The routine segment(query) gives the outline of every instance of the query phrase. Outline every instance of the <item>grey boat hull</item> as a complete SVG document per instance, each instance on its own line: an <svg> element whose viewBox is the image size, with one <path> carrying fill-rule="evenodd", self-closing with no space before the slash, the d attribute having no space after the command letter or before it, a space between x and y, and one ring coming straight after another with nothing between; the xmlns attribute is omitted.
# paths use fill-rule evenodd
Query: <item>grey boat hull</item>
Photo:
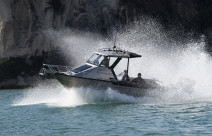
<svg viewBox="0 0 212 136"><path fill-rule="evenodd" d="M111 81L98 80L94 79L84 78L72 76L61 74L56 73L51 75L56 78L61 84L67 88L76 87L92 88L93 89L99 91L105 91L109 89L109 88L120 93L135 97L141 97L148 96L149 94L148 92L152 89L148 88L138 88L126 86L123 86L119 84L115 84Z"/></svg>

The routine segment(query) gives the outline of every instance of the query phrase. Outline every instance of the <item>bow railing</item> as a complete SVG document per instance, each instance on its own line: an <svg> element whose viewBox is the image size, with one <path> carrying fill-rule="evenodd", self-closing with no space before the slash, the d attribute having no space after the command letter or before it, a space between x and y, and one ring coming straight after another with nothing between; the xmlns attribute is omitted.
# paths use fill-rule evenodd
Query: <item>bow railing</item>
<svg viewBox="0 0 212 136"><path fill-rule="evenodd" d="M73 68L69 66L56 65L44 64L43 63L43 67L40 71L39 74L42 75L52 74L59 73L64 73L64 74L71 70Z"/></svg>

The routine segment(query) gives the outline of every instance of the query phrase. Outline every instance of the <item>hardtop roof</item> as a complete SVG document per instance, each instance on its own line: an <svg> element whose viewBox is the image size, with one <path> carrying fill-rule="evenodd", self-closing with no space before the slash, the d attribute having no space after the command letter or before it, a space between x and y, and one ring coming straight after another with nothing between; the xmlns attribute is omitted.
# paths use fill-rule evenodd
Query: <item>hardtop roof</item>
<svg viewBox="0 0 212 136"><path fill-rule="evenodd" d="M109 57L113 57L124 58L132 58L141 57L141 55L131 52L116 48L112 47L114 48L106 48L100 49L94 53L98 53L97 54Z"/></svg>

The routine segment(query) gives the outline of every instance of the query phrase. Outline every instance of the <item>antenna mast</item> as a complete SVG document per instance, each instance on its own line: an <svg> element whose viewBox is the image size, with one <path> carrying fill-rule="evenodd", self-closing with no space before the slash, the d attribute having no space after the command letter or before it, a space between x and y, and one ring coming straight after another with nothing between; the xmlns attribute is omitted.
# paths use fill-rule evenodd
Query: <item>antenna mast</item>
<svg viewBox="0 0 212 136"><path fill-rule="evenodd" d="M116 29L115 41L114 39L114 45L113 47L115 50L116 46L116 41L117 35L117 31Z"/></svg>

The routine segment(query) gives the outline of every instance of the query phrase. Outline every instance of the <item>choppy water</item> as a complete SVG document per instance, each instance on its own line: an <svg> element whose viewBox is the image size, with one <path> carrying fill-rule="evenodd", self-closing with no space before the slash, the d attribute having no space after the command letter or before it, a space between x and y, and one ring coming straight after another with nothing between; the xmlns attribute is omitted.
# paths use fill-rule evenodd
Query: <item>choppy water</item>
<svg viewBox="0 0 212 136"><path fill-rule="evenodd" d="M91 90L85 90L78 88L68 90L60 87L58 88L41 89L37 88L25 90L0 90L0 135L68 135L97 135L95 136L104 135L190 135L212 135L212 103L211 99L192 99L179 102L167 102L153 98L135 98L120 94L110 90L98 93Z"/></svg>

